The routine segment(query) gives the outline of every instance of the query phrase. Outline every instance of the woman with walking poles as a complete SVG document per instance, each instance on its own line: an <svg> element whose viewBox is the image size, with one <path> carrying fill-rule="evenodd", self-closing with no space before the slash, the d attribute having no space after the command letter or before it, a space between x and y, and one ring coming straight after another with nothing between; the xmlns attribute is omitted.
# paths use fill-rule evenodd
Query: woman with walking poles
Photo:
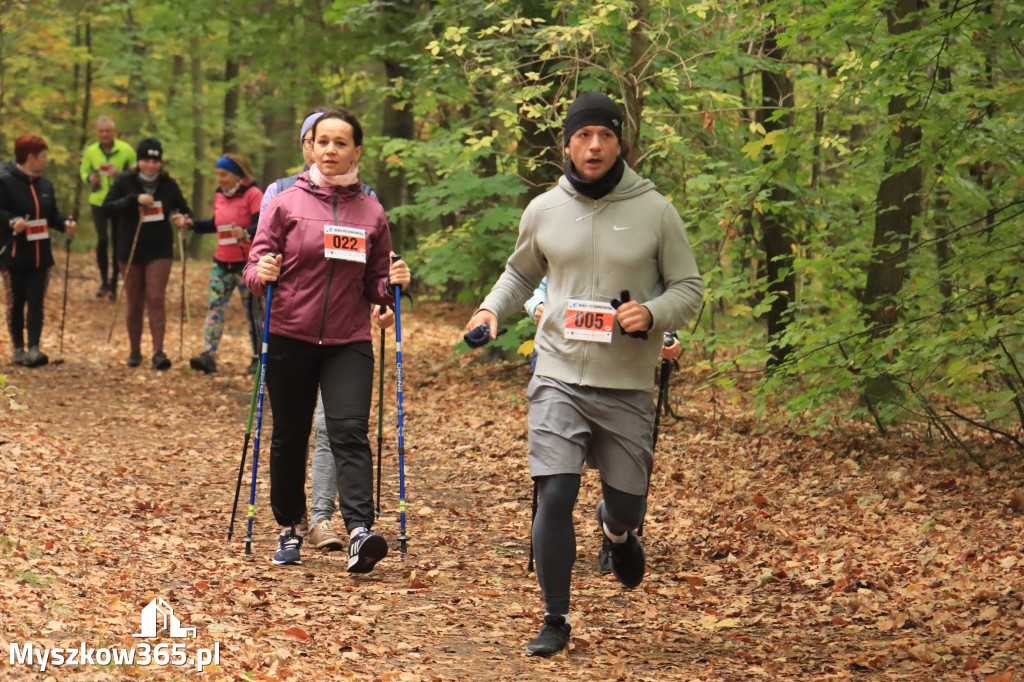
<svg viewBox="0 0 1024 682"><path fill-rule="evenodd" d="M48 363L48 356L39 349L44 317L44 303L50 269L54 264L49 230L63 231L71 238L77 229L77 223L72 217L61 214L56 203L53 185L42 174L48 163L48 146L44 138L26 133L17 139L14 146L16 166L10 173L0 174L0 274L3 280L7 304L6 319L13 346L13 363L27 367L39 367ZM27 326L28 348L26 352L24 333Z"/></svg>
<svg viewBox="0 0 1024 682"><path fill-rule="evenodd" d="M268 283L274 286L269 319L266 378L274 419L270 453L271 507L281 530L273 563L281 565L300 564L301 537L296 528L307 510L304 486L308 440L319 387L323 402L327 430L336 464L341 511L349 537L349 573L368 573L388 552L387 540L371 528L375 517L372 493L372 462L368 431L374 365L370 321L370 305L394 304L393 285L408 286L411 271L401 259L391 263L391 238L384 208L360 189L357 165L362 152L363 131L355 115L341 108L330 108L312 125L313 164L293 185L273 198L262 214L243 277L247 287L256 295L265 295Z"/></svg>
<svg viewBox="0 0 1024 682"><path fill-rule="evenodd" d="M209 279L209 307L204 326L204 350L198 355L190 358L190 367L208 374L217 373L216 355L224 327L225 310L234 290L238 288L239 298L246 315L252 350L248 372L254 374L258 365L258 344L251 303L252 297L242 280L242 270L247 260L259 217L263 192L253 183L253 174L246 158L239 154L228 153L219 158L215 166L215 174L218 185L214 199L213 217L205 220L186 220L186 227L198 233L217 233L217 245Z"/></svg>
<svg viewBox="0 0 1024 682"><path fill-rule="evenodd" d="M111 217L118 235L116 241L117 257L123 276L126 307L126 323L130 346L128 367L137 367L142 363L141 344L144 308L148 310L153 349L151 361L154 369L167 370L172 365L163 348L166 325L165 293L172 265L175 227L181 229L190 210L177 183L163 167L162 144L156 138L144 138L137 146L137 164L117 178L103 202L103 209Z"/></svg>

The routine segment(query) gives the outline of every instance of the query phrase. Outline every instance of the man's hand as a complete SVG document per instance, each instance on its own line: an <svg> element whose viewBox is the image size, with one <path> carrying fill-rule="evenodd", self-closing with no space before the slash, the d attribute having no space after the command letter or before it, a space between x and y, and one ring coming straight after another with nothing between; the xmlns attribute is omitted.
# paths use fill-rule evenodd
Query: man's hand
<svg viewBox="0 0 1024 682"><path fill-rule="evenodd" d="M492 340L497 338L498 321L496 315L492 312L488 310L480 310L470 319L466 326L464 331L468 332L483 324L487 324L490 331L490 337Z"/></svg>
<svg viewBox="0 0 1024 682"><path fill-rule="evenodd" d="M542 317L544 309L544 303L539 303L535 310L534 319L535 325L539 326L540 321Z"/></svg>
<svg viewBox="0 0 1024 682"><path fill-rule="evenodd" d="M151 207L155 201L152 195L144 193L139 194L137 198L139 205L146 207Z"/></svg>
<svg viewBox="0 0 1024 682"><path fill-rule="evenodd" d="M22 218L16 218L11 226L15 234L19 234L24 231L28 228L28 224L26 220Z"/></svg>
<svg viewBox="0 0 1024 682"><path fill-rule="evenodd" d="M77 223L74 218L69 216L65 223L64 222L67 237L69 238L73 237L77 229Z"/></svg>
<svg viewBox="0 0 1024 682"><path fill-rule="evenodd" d="M87 181L90 185L95 186L99 185L100 181L100 176L98 172L91 172L87 177Z"/></svg>
<svg viewBox="0 0 1024 682"><path fill-rule="evenodd" d="M376 322L379 329L386 329L394 325L395 319L395 313L391 307L382 307L375 304L371 316Z"/></svg>
<svg viewBox="0 0 1024 682"><path fill-rule="evenodd" d="M244 228L235 226L232 231L233 237L239 242L249 241L249 237L248 233Z"/></svg>
<svg viewBox="0 0 1024 682"><path fill-rule="evenodd" d="M185 215L178 213L173 213L171 216L171 221L174 226L178 229L187 229L191 225L191 221Z"/></svg>
<svg viewBox="0 0 1024 682"><path fill-rule="evenodd" d="M615 312L616 318L624 331L628 333L649 331L653 323L653 318L649 310L645 307L634 301L630 301L621 304Z"/></svg>

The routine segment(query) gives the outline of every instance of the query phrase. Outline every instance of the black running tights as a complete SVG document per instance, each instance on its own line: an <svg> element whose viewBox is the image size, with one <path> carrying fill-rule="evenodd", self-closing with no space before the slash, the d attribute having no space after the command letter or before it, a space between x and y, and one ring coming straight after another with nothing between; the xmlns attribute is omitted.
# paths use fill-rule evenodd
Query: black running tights
<svg viewBox="0 0 1024 682"><path fill-rule="evenodd" d="M48 268L37 269L33 268L11 267L2 271L8 305L6 319L14 348L25 348L24 332L27 326L28 348L39 346L44 318L44 304L49 272Z"/></svg>
<svg viewBox="0 0 1024 682"><path fill-rule="evenodd" d="M538 578L547 613L563 615L569 614L571 575L576 556L576 539L572 516L582 477L573 473L537 477L538 493L538 507L532 530L533 543ZM602 492L605 503L605 521L614 534L618 534L638 528L646 511L646 496L625 493L602 482Z"/></svg>

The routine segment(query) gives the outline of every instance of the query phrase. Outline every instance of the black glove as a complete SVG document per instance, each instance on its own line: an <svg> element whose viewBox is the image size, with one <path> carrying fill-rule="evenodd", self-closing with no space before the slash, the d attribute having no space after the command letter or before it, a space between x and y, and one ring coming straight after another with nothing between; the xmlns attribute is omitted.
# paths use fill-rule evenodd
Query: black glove
<svg viewBox="0 0 1024 682"><path fill-rule="evenodd" d="M463 335L464 341L470 348L478 348L487 344L491 339L489 326L486 324L482 324ZM505 328L499 328L497 332L498 337L508 330Z"/></svg>
<svg viewBox="0 0 1024 682"><path fill-rule="evenodd" d="M630 294L628 290L623 290L620 294L622 300L616 299L611 300L611 306L616 310L624 303L631 302ZM640 339L647 340L648 336L646 331L627 332L622 328L620 323L619 327L621 334Z"/></svg>

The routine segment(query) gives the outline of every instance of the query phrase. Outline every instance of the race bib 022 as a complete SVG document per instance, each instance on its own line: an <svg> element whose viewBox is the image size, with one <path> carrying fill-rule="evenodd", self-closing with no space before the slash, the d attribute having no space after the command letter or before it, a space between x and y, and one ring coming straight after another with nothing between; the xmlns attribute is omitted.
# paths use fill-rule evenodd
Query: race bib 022
<svg viewBox="0 0 1024 682"><path fill-rule="evenodd" d="M367 263L366 244L366 231L360 228L332 225L325 225L324 232L325 258L343 260L363 263Z"/></svg>

